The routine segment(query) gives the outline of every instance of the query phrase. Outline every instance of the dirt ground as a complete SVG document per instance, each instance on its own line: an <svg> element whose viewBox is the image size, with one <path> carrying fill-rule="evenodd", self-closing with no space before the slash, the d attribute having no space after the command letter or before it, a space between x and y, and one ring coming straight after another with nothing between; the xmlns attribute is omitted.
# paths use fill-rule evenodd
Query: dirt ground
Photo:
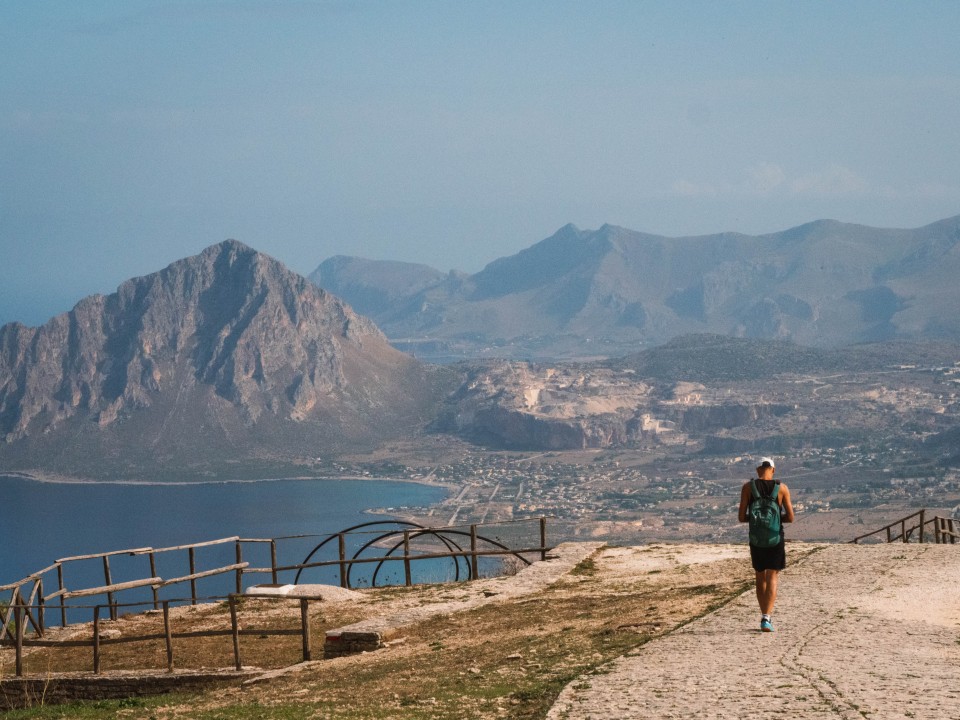
<svg viewBox="0 0 960 720"><path fill-rule="evenodd" d="M543 718L563 688L573 680L731 600L749 588L753 575L744 545L649 545L634 547L604 547L582 561L556 582L534 593L501 599L492 593L489 601L461 612L443 613L404 628L387 648L371 653L313 663L269 681L196 695L40 708L10 713L11 718L55 717L206 718L276 718L490 720L497 718ZM360 600L317 604L311 612L315 648L322 648L324 630L408 608L448 602L463 591L464 583L364 591ZM253 637L243 637L244 662L266 668L287 666L298 661L299 638ZM177 666L228 667L232 661L230 638L202 638L177 644ZM106 646L103 667L164 666L163 640L151 643ZM247 601L240 620L293 628L300 621L296 602ZM89 669L90 649L36 650L28 659L28 670ZM178 609L176 623L194 628L227 627L229 614L223 606ZM118 621L142 629L159 621L152 615Z"/></svg>

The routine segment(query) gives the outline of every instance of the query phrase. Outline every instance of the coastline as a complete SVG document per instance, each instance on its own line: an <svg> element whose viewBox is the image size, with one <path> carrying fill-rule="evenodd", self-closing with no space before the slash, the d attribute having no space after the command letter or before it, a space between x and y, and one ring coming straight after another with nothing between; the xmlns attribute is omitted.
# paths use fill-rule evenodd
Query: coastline
<svg viewBox="0 0 960 720"><path fill-rule="evenodd" d="M288 481L303 482L369 481L412 484L443 489L447 496L425 507L426 515L415 515L408 512L400 513L392 513L382 506L367 507L361 512L374 517L388 517L420 523L433 515L433 512L443 505L457 487L454 483L438 481L430 475L424 478L411 478L358 475L314 476L298 476L278 478L206 480L187 481L115 480L101 480L56 474L21 471L8 471L0 470L0 483L6 477L46 485L95 486L109 485L139 487L184 487L230 485L249 485L265 483L276 483Z"/></svg>
<svg viewBox="0 0 960 720"><path fill-rule="evenodd" d="M28 551L0 560L0 579L20 577L50 563L50 558L129 547L162 547L179 544L187 537L202 540L238 535L242 537L295 537L312 531L328 535L365 520L401 519L406 514L426 515L430 508L440 506L450 495L449 488L437 483L386 477L352 476L273 478L184 482L130 480L121 482L101 481L19 471L0 473L0 488L6 488L17 501L7 506L0 522L5 542L22 542ZM93 527L88 529L71 521L82 506L84 517L89 510ZM143 515L135 526L124 518ZM385 513L388 506L397 506L395 513Z"/></svg>
<svg viewBox="0 0 960 720"><path fill-rule="evenodd" d="M409 483L443 488L451 492L456 486L452 483L442 482L428 478L412 478L358 475L305 475L299 476L241 479L225 479L211 480L207 479L178 481L132 479L128 480L106 480L38 472L0 470L0 478L7 477L45 484L76 485L162 486L185 486L206 485L251 484L290 481L373 481Z"/></svg>

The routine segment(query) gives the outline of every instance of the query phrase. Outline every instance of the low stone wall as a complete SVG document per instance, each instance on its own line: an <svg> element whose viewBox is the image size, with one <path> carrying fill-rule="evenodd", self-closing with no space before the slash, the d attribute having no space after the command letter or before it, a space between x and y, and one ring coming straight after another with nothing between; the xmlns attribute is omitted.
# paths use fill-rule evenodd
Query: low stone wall
<svg viewBox="0 0 960 720"><path fill-rule="evenodd" d="M324 660L376 650L384 647L383 642L384 638L382 633L373 631L365 632L357 632L337 630L326 632L324 648Z"/></svg>
<svg viewBox="0 0 960 720"><path fill-rule="evenodd" d="M0 679L0 711L44 705L50 705L82 700L105 700L205 690L218 685L237 684L263 671L250 669L238 671L232 670L196 672L187 671L157 674L122 673L84 674L53 674L46 676L22 677L9 677Z"/></svg>

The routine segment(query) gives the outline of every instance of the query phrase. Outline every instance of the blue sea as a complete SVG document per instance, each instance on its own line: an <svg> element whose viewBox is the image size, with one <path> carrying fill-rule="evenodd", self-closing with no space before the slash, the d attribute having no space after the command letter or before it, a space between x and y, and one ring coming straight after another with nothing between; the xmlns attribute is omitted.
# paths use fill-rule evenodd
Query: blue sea
<svg viewBox="0 0 960 720"><path fill-rule="evenodd" d="M243 538L272 538L301 535L312 536L278 541L278 565L301 563L310 551L328 535L360 523L389 519L366 511L373 508L394 508L398 514L408 509L425 508L444 499L447 491L437 487L390 480L276 480L154 484L74 483L39 482L18 477L0 476L0 584L15 582L65 557L144 547L160 548L236 536ZM65 564L65 585L70 589L104 585L103 561L87 560ZM148 576L149 561L146 555L110 557L112 583ZM196 572L235 563L235 544L196 549ZM187 575L189 564L186 550L157 555L158 575L165 578ZM414 562L418 582L453 580L452 562ZM233 574L198 580L198 594L213 596L234 590ZM270 566L269 544L244 544L244 559L254 567ZM381 567L377 585L403 582L403 563L394 561ZM335 568L307 571L300 582L339 583ZM354 587L369 584L373 565L357 565L351 579ZM376 533L351 535L348 553L352 555L359 546L376 538ZM337 544L334 540L314 556L313 561L337 559ZM190 592L189 584L164 588L165 597L181 597ZM244 576L244 586L271 582L270 574ZM56 573L46 575L44 593L55 591ZM292 571L278 577L280 583L293 581ZM384 532L388 526L377 526L370 530ZM388 547L400 542L394 537Z"/></svg>

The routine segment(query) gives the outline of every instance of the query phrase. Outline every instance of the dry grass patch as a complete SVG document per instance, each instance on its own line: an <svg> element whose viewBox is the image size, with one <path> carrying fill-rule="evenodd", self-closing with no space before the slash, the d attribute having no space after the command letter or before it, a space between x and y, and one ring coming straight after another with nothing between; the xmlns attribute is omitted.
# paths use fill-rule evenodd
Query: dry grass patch
<svg viewBox="0 0 960 720"><path fill-rule="evenodd" d="M151 611L143 614L121 616L117 621L101 620L101 670L167 670L163 618L161 611ZM286 667L302 660L300 636L272 636L265 634L241 635L241 658L244 665L266 668ZM234 662L232 637L226 636L174 638L174 667L184 669L232 667ZM243 599L238 605L238 618L241 629L269 631L277 629L300 630L299 603L295 600L273 600ZM52 672L91 672L93 665L92 647L31 648L23 661L26 674L44 674ZM231 631L229 606L223 603L171 608L171 632ZM312 644L322 653L325 630L364 619L370 611L368 604L311 602L310 611ZM65 639L92 640L92 623L86 623L53 630L50 635ZM115 637L130 638L159 634L159 639L117 643L110 641Z"/></svg>

